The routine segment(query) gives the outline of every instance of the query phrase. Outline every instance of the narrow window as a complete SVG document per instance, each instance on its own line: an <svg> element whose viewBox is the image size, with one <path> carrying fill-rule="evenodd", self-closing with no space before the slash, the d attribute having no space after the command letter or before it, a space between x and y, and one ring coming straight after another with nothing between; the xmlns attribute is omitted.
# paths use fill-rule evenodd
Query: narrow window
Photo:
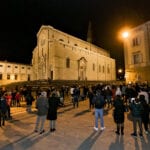
<svg viewBox="0 0 150 150"><path fill-rule="evenodd" d="M7 80L10 80L10 74L7 74Z"/></svg>
<svg viewBox="0 0 150 150"><path fill-rule="evenodd" d="M15 74L15 80L19 79L18 78L17 74L16 76Z"/></svg>
<svg viewBox="0 0 150 150"><path fill-rule="evenodd" d="M95 71L95 64L93 64L93 71Z"/></svg>
<svg viewBox="0 0 150 150"><path fill-rule="evenodd" d="M66 60L66 68L70 68L70 59L68 57Z"/></svg>
<svg viewBox="0 0 150 150"><path fill-rule="evenodd" d="M2 78L2 74L0 74L0 80L2 80L3 76Z"/></svg>

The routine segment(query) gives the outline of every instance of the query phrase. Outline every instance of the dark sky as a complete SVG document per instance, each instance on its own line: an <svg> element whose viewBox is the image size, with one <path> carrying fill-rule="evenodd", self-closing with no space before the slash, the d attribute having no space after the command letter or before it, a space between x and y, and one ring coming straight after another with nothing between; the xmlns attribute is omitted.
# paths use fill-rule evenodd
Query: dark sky
<svg viewBox="0 0 150 150"><path fill-rule="evenodd" d="M82 39L86 40L87 36L87 32L89 20L91 20L92 24L93 36L93 42L94 44L110 51L112 57L117 59L117 67L123 67L123 57L122 42L117 39L117 35L119 30L123 27L127 25L133 27L150 20L150 0L5 0L0 3L0 19L1 17L0 26L0 60L6 60L15 62L26 63L31 63L32 51L36 45L36 35L41 25L50 25L57 29Z"/></svg>

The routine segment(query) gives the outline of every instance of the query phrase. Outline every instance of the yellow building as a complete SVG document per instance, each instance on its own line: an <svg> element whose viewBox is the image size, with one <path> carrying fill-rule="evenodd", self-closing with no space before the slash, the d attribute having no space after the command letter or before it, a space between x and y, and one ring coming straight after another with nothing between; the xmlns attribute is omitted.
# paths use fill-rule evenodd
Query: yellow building
<svg viewBox="0 0 150 150"><path fill-rule="evenodd" d="M0 85L4 85L15 82L19 82L28 81L32 80L32 67L31 65L21 64L15 63L4 61L0 61Z"/></svg>
<svg viewBox="0 0 150 150"><path fill-rule="evenodd" d="M125 67L125 74L126 82L146 82L144 81L150 82L150 22L147 22L134 28L129 31L129 35L128 37L124 39L124 49Z"/></svg>
<svg viewBox="0 0 150 150"><path fill-rule="evenodd" d="M116 80L116 76L115 74L116 70L115 61L114 59L110 58L110 54L105 50L92 44L75 37L60 31L50 26L42 26L37 34L37 45L33 51L32 63L33 69L33 77L35 80L48 79L48 78L52 80L69 80L92 81L111 81Z"/></svg>

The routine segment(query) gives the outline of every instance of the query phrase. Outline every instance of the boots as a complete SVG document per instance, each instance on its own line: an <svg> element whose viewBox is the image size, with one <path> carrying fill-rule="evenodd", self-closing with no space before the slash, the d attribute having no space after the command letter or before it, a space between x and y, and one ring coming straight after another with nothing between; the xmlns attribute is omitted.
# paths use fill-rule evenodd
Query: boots
<svg viewBox="0 0 150 150"><path fill-rule="evenodd" d="M120 133L120 128L117 124L117 131L114 132L119 135Z"/></svg>

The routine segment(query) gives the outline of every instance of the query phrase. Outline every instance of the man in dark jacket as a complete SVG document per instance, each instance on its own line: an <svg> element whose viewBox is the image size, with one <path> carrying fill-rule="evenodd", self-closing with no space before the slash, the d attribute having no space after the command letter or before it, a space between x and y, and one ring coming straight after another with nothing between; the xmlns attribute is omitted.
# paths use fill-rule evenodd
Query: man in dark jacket
<svg viewBox="0 0 150 150"><path fill-rule="evenodd" d="M103 112L103 108L105 104L104 95L103 97L100 90L97 90L95 96L92 98L94 99L93 102L95 106L95 123L94 130L97 131L98 131L98 119L100 118L101 129L99 130L103 131L105 129L104 125Z"/></svg>
<svg viewBox="0 0 150 150"><path fill-rule="evenodd" d="M5 121L7 109L7 103L4 95L0 94L0 126L3 125L4 126L5 125Z"/></svg>
<svg viewBox="0 0 150 150"><path fill-rule="evenodd" d="M131 102L130 107L133 119L133 129L134 131L131 135L136 137L137 135L137 122L140 130L140 137L143 137L142 121L142 116L143 108L141 103L138 98L135 98L134 102L133 100L132 103Z"/></svg>

